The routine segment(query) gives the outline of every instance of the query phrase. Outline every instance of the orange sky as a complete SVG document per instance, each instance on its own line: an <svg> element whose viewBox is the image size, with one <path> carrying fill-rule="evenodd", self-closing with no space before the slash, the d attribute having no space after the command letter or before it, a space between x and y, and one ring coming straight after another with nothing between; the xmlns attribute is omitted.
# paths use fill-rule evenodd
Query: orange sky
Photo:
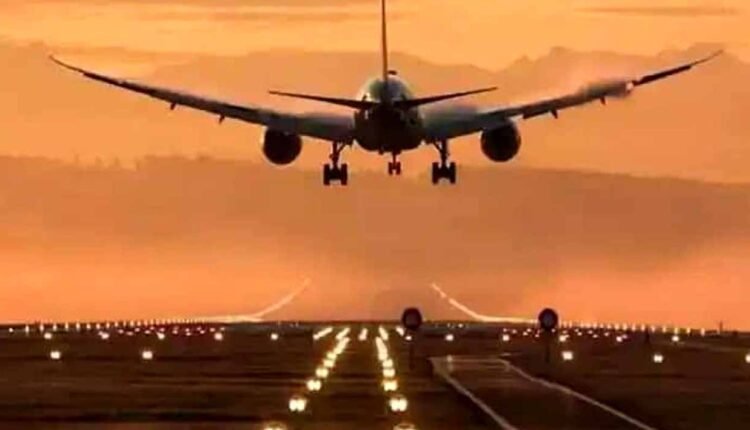
<svg viewBox="0 0 750 430"><path fill-rule="evenodd" d="M391 25L392 49L421 56L433 62L474 64L488 68L498 68L522 56L539 57L555 45L584 50L612 50L629 53L652 54L664 49L683 48L702 41L721 44L733 53L749 59L750 4L743 0L660 0L656 6L654 2L639 0L595 1L590 0L480 1L452 0L391 0L391 12L395 19ZM79 0L0 0L0 36L19 41L40 41L52 46L82 49L125 48L137 51L224 55L239 55L251 51L280 47L338 51L374 51L377 47L377 2L373 0L284 0L215 1L203 0L138 2L126 0L83 1Z"/></svg>

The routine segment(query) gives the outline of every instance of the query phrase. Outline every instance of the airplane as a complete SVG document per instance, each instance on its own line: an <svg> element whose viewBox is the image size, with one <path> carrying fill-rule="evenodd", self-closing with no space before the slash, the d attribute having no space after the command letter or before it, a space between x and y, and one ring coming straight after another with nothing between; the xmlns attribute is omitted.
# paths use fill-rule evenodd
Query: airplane
<svg viewBox="0 0 750 430"><path fill-rule="evenodd" d="M256 106L245 105L109 76L68 64L52 56L52 61L87 78L149 96L169 103L171 109L181 106L202 110L218 116L220 124L227 118L265 126L261 148L267 160L276 165L288 165L297 159L302 149L302 137L321 140L331 144L330 161L323 166L323 183L327 186L335 181L344 186L348 184L348 165L341 162L341 151L356 144L367 151L390 155L388 175L400 175L402 170L399 154L427 145L433 146L439 154L439 162L432 162L432 183L437 184L444 179L455 185L457 177L456 163L450 160L449 141L457 137L479 133L481 150L493 162L509 162L520 151L521 139L517 124L521 120L549 114L557 118L560 110L597 101L606 104L606 99L626 97L637 87L685 72L718 56L721 52L684 64L629 79L621 79L594 83L572 93L528 103L472 110L458 109L434 113L424 112L419 109L429 104L492 91L495 87L421 97L416 97L396 71L389 68L388 51L386 0L380 1L382 71L379 76L369 79L353 99L270 90L270 94L336 105L352 109L352 115L332 114L288 113Z"/></svg>

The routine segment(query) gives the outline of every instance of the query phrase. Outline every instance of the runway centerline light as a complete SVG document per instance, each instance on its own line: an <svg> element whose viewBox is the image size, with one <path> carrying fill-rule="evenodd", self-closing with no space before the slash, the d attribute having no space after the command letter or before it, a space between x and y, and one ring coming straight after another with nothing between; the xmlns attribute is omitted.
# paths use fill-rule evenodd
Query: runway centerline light
<svg viewBox="0 0 750 430"><path fill-rule="evenodd" d="M664 358L663 354L659 353L654 353L652 357L652 361L656 364L660 364L663 363L664 359Z"/></svg>
<svg viewBox="0 0 750 430"><path fill-rule="evenodd" d="M284 424L280 422L269 422L271 423L266 423L262 426L262 430L288 430L288 427Z"/></svg>
<svg viewBox="0 0 750 430"><path fill-rule="evenodd" d="M270 340L276 342L274 341L278 341L280 337L278 333L274 332L270 334Z"/></svg>
<svg viewBox="0 0 750 430"><path fill-rule="evenodd" d="M62 355L61 351L57 350L52 350L51 352L50 350L49 356L51 360L57 361L61 360L62 356Z"/></svg>
<svg viewBox="0 0 750 430"><path fill-rule="evenodd" d="M453 342L455 338L453 334L451 333L447 333L444 338L446 342Z"/></svg>
<svg viewBox="0 0 750 430"><path fill-rule="evenodd" d="M389 407L392 412L397 413L401 413L406 411L408 407L408 401L404 395L398 394L394 394L389 400Z"/></svg>
<svg viewBox="0 0 750 430"><path fill-rule="evenodd" d="M502 333L501 340L502 342L506 342L506 343L510 341L510 335L505 333L503 335Z"/></svg>
<svg viewBox="0 0 750 430"><path fill-rule="evenodd" d="M394 378L395 376L395 369L391 368L383 368L383 377L386 378Z"/></svg>
<svg viewBox="0 0 750 430"><path fill-rule="evenodd" d="M294 413L301 413L305 411L307 407L308 402L307 398L303 396L298 394L291 397L289 401L288 406L289 410Z"/></svg>
<svg viewBox="0 0 750 430"><path fill-rule="evenodd" d="M306 384L307 390L313 392L317 392L321 390L322 386L322 381L318 379L309 379Z"/></svg>
<svg viewBox="0 0 750 430"><path fill-rule="evenodd" d="M386 392L394 392L398 390L398 383L396 379L384 379L382 384L383 386L383 390Z"/></svg>
<svg viewBox="0 0 750 430"><path fill-rule="evenodd" d="M149 349L145 349L141 351L141 356L142 360L146 361L150 361L153 360L154 356L154 352Z"/></svg>
<svg viewBox="0 0 750 430"><path fill-rule="evenodd" d="M213 335L214 340L220 342L224 340L224 336L223 333L219 332L215 332Z"/></svg>
<svg viewBox="0 0 750 430"><path fill-rule="evenodd" d="M573 361L574 357L574 352L569 350L563 350L561 354L563 362L564 361Z"/></svg>
<svg viewBox="0 0 750 430"><path fill-rule="evenodd" d="M328 377L330 372L328 371L330 370L324 367L319 367L315 370L315 374L317 378L324 379Z"/></svg>
<svg viewBox="0 0 750 430"><path fill-rule="evenodd" d="M671 339L673 343L679 343L680 341L680 336L678 334L674 334Z"/></svg>
<svg viewBox="0 0 750 430"><path fill-rule="evenodd" d="M46 340L51 340L53 338L53 334L50 332L46 332L43 334L43 338Z"/></svg>

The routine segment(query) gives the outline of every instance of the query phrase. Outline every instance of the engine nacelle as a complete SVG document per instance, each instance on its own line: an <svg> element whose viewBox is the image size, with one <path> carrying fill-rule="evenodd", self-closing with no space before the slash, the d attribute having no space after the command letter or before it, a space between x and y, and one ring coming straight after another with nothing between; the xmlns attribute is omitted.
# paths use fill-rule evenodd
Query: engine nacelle
<svg viewBox="0 0 750 430"><path fill-rule="evenodd" d="M519 151L521 144L521 136L515 124L509 121L508 123L493 129L483 131L481 135L481 148L483 153L491 160L497 162L506 162L514 158Z"/></svg>
<svg viewBox="0 0 750 430"><path fill-rule="evenodd" d="M278 165L286 165L292 163L300 155L302 148L302 141L299 135L293 134L271 129L267 129L264 134L262 147L265 157L272 163Z"/></svg>

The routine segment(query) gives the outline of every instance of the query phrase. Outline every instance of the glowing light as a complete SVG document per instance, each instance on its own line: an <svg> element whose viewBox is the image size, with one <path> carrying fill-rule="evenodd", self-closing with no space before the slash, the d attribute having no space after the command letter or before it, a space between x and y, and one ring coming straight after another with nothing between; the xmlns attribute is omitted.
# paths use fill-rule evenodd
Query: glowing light
<svg viewBox="0 0 750 430"><path fill-rule="evenodd" d="M660 364L663 363L664 359L664 358L663 354L659 353L654 353L652 357L652 361L656 364Z"/></svg>
<svg viewBox="0 0 750 430"><path fill-rule="evenodd" d="M574 352L569 350L563 350L561 354L563 362L564 361L573 361L574 357Z"/></svg>
<svg viewBox="0 0 750 430"><path fill-rule="evenodd" d="M678 334L674 334L671 339L672 342L675 343L679 343L680 341L680 336Z"/></svg>
<svg viewBox="0 0 750 430"><path fill-rule="evenodd" d="M223 333L219 332L215 332L213 335L214 340L218 342L220 342L224 340L224 336Z"/></svg>
<svg viewBox="0 0 750 430"><path fill-rule="evenodd" d="M750 364L750 353L747 353L745 356L745 362L749 364Z"/></svg>
<svg viewBox="0 0 750 430"><path fill-rule="evenodd" d="M385 368L394 368L394 363L392 359L388 358L388 359L382 361L382 367Z"/></svg>
<svg viewBox="0 0 750 430"><path fill-rule="evenodd" d="M405 396L400 394L396 394L389 399L389 407L392 412L397 413L402 413L406 411L408 407L408 401Z"/></svg>
<svg viewBox="0 0 750 430"><path fill-rule="evenodd" d="M362 328L358 336L358 340L361 341L366 341L368 336L368 329L366 328Z"/></svg>
<svg viewBox="0 0 750 430"><path fill-rule="evenodd" d="M324 367L328 369L332 369L335 365L335 360L328 358L327 358L323 360L323 367Z"/></svg>
<svg viewBox="0 0 750 430"><path fill-rule="evenodd" d="M346 327L346 328L340 331L336 336L336 340L341 340L347 337L348 333L350 332L350 328L348 327Z"/></svg>
<svg viewBox="0 0 750 430"><path fill-rule="evenodd" d="M386 330L381 326L378 327L379 336L382 340L386 341L389 340L389 336Z"/></svg>
<svg viewBox="0 0 750 430"><path fill-rule="evenodd" d="M318 379L309 379L306 384L307 390L311 392L317 392L321 390L322 386L322 381Z"/></svg>
<svg viewBox="0 0 750 430"><path fill-rule="evenodd" d="M107 332L102 331L102 332L99 333L99 337L103 340L108 340L110 338L110 334Z"/></svg>
<svg viewBox="0 0 750 430"><path fill-rule="evenodd" d="M396 379L384 379L382 384L385 392L394 392L398 390L398 383Z"/></svg>
<svg viewBox="0 0 750 430"><path fill-rule="evenodd" d="M383 377L386 378L394 378L395 376L395 369L391 368L384 368L383 371Z"/></svg>
<svg viewBox="0 0 750 430"><path fill-rule="evenodd" d="M61 360L62 356L62 355L61 351L57 350L52 350L51 352L50 350L49 356L51 360L57 361Z"/></svg>
<svg viewBox="0 0 750 430"><path fill-rule="evenodd" d="M446 342L453 342L455 338L453 334L451 333L447 333L444 338Z"/></svg>
<svg viewBox="0 0 750 430"><path fill-rule="evenodd" d="M308 402L307 398L301 395L295 395L290 398L288 405L289 410L294 413L301 413L305 411L307 407Z"/></svg>
<svg viewBox="0 0 750 430"><path fill-rule="evenodd" d="M314 341L320 340L328 335L333 331L333 327L329 326L319 331L314 333L313 336Z"/></svg>
<svg viewBox="0 0 750 430"><path fill-rule="evenodd" d="M413 424L409 422L403 422L394 426L393 430L417 430L417 427Z"/></svg>
<svg viewBox="0 0 750 430"><path fill-rule="evenodd" d="M43 338L46 340L51 340L53 338L53 334L50 332L46 332L43 334Z"/></svg>
<svg viewBox="0 0 750 430"><path fill-rule="evenodd" d="M510 341L510 335L506 333L503 333L501 337L501 341L506 343Z"/></svg>
<svg viewBox="0 0 750 430"><path fill-rule="evenodd" d="M407 342L411 342L413 339L411 334L407 334L404 338Z"/></svg>
<svg viewBox="0 0 750 430"><path fill-rule="evenodd" d="M153 360L154 356L154 352L148 349L145 349L141 351L141 356L142 360L146 361L150 361Z"/></svg>
<svg viewBox="0 0 750 430"><path fill-rule="evenodd" d="M158 340L162 341L165 340L166 334L162 332L157 332L156 335L158 339Z"/></svg>
<svg viewBox="0 0 750 430"><path fill-rule="evenodd" d="M323 367L319 367L315 369L315 374L317 378L324 379L328 377L330 372L328 368Z"/></svg>
<svg viewBox="0 0 750 430"><path fill-rule="evenodd" d="M288 430L288 428L284 423L278 422L271 422L263 424L262 429L263 430Z"/></svg>
<svg viewBox="0 0 750 430"><path fill-rule="evenodd" d="M558 341L561 343L566 343L568 340L568 335L566 334L560 334L558 337Z"/></svg>
<svg viewBox="0 0 750 430"><path fill-rule="evenodd" d="M395 329L398 334L402 337L406 334L404 327L400 326L397 326Z"/></svg>

